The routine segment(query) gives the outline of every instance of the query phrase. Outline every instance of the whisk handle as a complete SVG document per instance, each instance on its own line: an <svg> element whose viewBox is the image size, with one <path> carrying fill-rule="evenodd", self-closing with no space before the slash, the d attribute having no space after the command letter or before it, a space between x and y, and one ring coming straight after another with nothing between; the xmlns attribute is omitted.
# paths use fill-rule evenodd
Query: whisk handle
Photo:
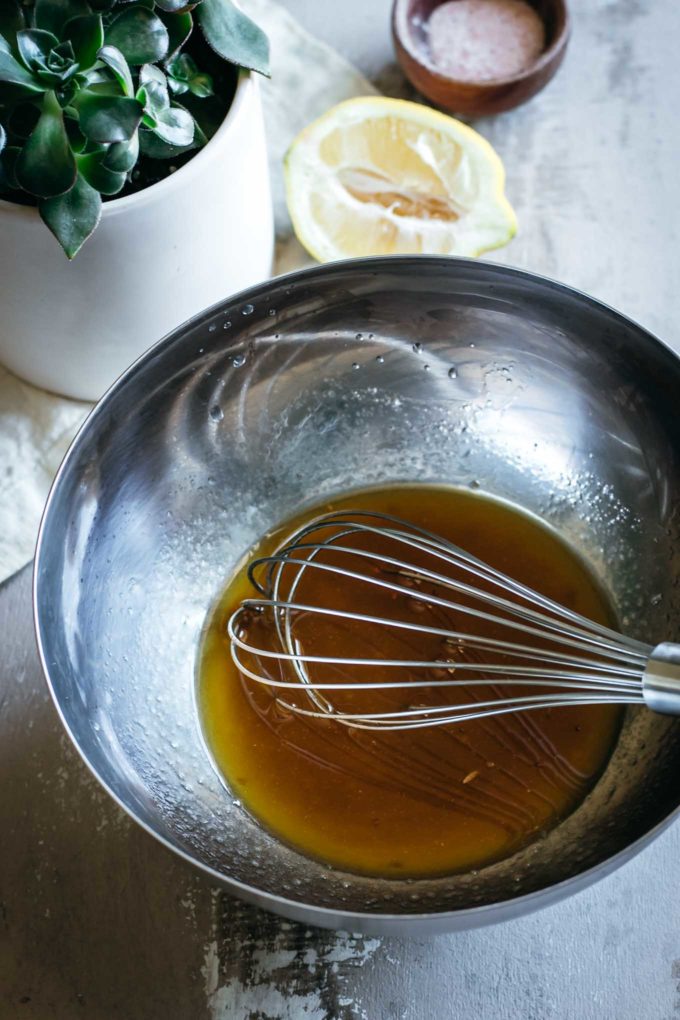
<svg viewBox="0 0 680 1020"><path fill-rule="evenodd" d="M642 680L643 694L646 705L654 711L663 714L680 715L680 644L665 642L656 646L650 656Z"/></svg>

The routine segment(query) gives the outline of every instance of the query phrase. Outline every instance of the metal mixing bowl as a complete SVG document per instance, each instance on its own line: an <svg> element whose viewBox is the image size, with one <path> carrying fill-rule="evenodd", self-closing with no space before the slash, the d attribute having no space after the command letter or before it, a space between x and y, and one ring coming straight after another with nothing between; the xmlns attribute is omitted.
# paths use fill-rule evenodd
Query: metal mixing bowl
<svg viewBox="0 0 680 1020"><path fill-rule="evenodd" d="M473 261L420 257L339 263L265 283L197 317L145 354L96 407L65 458L49 499L39 540L35 570L35 614L43 663L57 707L80 754L115 799L152 834L241 897L304 922L371 932L431 932L468 927L515 916L569 894L628 859L670 821L680 804L680 730L675 722L642 710L629 715L609 766L586 801L547 837L479 873L413 881L382 880L342 873L303 857L262 830L224 790L203 748L194 703L196 653L207 612L242 553L270 526L327 493L402 479L470 485L514 501L547 519L586 557L613 599L625 630L649 641L677 638L680 615L680 360L636 324L578 292L526 273Z"/></svg>

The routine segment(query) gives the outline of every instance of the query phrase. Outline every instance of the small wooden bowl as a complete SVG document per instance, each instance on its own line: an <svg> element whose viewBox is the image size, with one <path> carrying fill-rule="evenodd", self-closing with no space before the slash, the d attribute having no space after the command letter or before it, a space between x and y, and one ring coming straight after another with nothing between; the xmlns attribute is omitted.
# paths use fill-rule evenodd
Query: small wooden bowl
<svg viewBox="0 0 680 1020"><path fill-rule="evenodd" d="M551 80L562 62L570 33L570 20L566 0L528 0L544 21L546 32L546 47L531 67L515 76L476 82L455 80L436 68L430 57L426 26L431 13L444 0L395 0L392 15L392 32L398 60L407 78L426 97L434 103L453 112L476 117L499 113L513 108L529 100Z"/></svg>

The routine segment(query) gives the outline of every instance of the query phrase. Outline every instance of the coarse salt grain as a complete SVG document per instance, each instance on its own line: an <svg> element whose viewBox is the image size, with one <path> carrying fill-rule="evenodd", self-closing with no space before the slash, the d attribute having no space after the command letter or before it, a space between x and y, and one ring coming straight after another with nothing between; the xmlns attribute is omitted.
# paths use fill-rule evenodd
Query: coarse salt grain
<svg viewBox="0 0 680 1020"><path fill-rule="evenodd" d="M512 77L530 68L545 47L545 32L543 22L535 10L524 0L450 0L435 8L427 24L431 56L437 68L443 73L458 80L475 82Z"/></svg>

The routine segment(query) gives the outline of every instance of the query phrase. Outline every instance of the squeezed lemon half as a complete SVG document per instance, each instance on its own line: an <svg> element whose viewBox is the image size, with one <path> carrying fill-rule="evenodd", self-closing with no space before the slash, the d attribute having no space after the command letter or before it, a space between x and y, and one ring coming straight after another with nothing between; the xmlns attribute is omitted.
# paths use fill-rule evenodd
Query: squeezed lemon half
<svg viewBox="0 0 680 1020"><path fill-rule="evenodd" d="M285 158L287 203L297 238L318 261L370 255L427 254L475 256L505 244L516 234L516 216L504 193L504 166L492 146L474 130L455 119L419 104L380 97L365 97L342 102L304 129L292 144Z"/></svg>

